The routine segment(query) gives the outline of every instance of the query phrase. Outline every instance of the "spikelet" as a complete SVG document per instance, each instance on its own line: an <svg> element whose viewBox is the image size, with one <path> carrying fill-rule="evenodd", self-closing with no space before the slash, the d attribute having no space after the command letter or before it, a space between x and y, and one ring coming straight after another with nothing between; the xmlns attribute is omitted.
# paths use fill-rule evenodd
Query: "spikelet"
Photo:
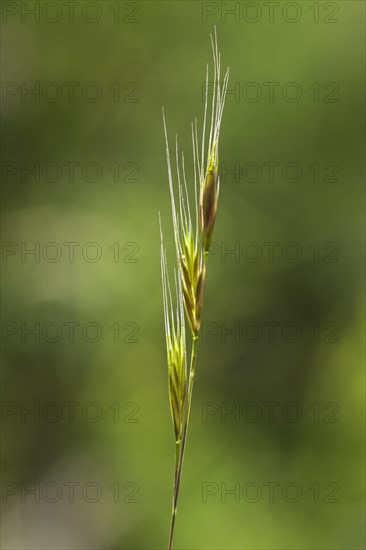
<svg viewBox="0 0 366 550"><path fill-rule="evenodd" d="M166 254L163 243L163 235L161 229L161 265L163 296L164 314L168 369L169 393L170 406L174 429L176 442L180 442L182 429L185 406L187 395L187 368L186 345L185 328L182 289L180 279L175 275L176 306L174 311L171 289L169 281Z"/></svg>
<svg viewBox="0 0 366 550"><path fill-rule="evenodd" d="M200 179L200 223L204 257L207 257L212 238L213 231L216 219L220 186L218 173L219 165L218 153L220 132L222 116L225 102L229 76L229 68L226 72L223 83L222 88L220 82L221 73L220 58L220 54L218 50L216 28L215 29L214 39L211 34L211 39L214 63L214 74L213 93L211 116L211 125L209 137L206 172L204 178L201 170ZM205 116L207 111L208 87L208 79L206 79L206 89ZM204 145L204 136L203 138L203 147Z"/></svg>
<svg viewBox="0 0 366 550"><path fill-rule="evenodd" d="M203 298L204 277L205 271L203 264L203 257L199 231L197 197L196 200L196 221L193 225L187 184L183 151L179 156L178 140L176 136L175 145L176 174L178 193L177 199L174 189L169 147L164 110L163 114L169 182L176 253L179 276L181 282L186 315L193 337L197 337L200 327Z"/></svg>

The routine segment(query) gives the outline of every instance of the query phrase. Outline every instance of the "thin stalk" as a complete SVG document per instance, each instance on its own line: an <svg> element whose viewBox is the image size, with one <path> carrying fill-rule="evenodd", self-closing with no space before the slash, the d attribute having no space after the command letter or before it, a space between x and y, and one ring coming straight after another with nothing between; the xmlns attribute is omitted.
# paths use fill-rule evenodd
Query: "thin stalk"
<svg viewBox="0 0 366 550"><path fill-rule="evenodd" d="M198 336L193 336L189 377L188 391L186 412L183 425L181 440L176 442L176 459L175 476L171 525L168 550L171 550L173 541L175 523L180 485L183 463L188 430L194 379L197 355L197 348Z"/></svg>

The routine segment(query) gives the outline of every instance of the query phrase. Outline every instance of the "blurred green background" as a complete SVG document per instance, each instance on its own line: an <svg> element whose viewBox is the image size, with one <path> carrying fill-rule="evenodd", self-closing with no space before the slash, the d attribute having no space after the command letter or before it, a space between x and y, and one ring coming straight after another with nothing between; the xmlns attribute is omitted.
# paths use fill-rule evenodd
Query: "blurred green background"
<svg viewBox="0 0 366 550"><path fill-rule="evenodd" d="M191 179L190 123L196 115L200 126L203 114L202 89L207 61L211 63L210 34L216 24L223 66L230 66L230 82L221 135L221 163L236 174L223 172L214 250L209 261L203 327L175 538L176 549L364 549L364 526L363 220L364 130L364 4L360 1L279 3L272 15L266 2L79 2L72 17L65 2L40 2L35 16L28 12L36 3L3 2L2 23L2 245L2 402L2 500L4 549L163 549L168 543L174 456L174 435L169 411L160 272L158 210L162 216L172 265L171 223L161 110L164 104L171 141L178 132ZM270 177L268 163L274 163L274 177Z"/></svg>

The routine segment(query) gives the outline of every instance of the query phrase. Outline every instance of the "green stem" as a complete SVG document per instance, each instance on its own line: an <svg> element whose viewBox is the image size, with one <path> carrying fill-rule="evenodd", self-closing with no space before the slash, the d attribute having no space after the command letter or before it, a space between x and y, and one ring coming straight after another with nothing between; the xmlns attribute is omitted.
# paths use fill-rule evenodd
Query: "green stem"
<svg viewBox="0 0 366 550"><path fill-rule="evenodd" d="M186 412L183 423L181 440L176 442L176 460L175 475L173 501L171 525L168 550L171 550L173 541L175 522L176 517L180 483L182 471L185 449L187 437L190 413L194 379L197 355L197 348L198 336L194 335L192 343L191 359L189 375L188 390Z"/></svg>

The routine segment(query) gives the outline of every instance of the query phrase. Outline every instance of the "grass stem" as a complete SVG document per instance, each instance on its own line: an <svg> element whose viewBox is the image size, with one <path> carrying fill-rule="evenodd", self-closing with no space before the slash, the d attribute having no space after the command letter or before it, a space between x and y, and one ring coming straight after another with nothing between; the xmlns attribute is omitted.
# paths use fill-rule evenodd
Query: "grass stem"
<svg viewBox="0 0 366 550"><path fill-rule="evenodd" d="M197 349L198 337L194 336L192 341L191 358L189 374L188 392L185 418L183 423L182 436L180 440L176 442L176 461L175 472L174 489L172 511L171 525L168 550L171 550L173 541L175 523L179 492L184 456L187 437L192 397L197 355Z"/></svg>

